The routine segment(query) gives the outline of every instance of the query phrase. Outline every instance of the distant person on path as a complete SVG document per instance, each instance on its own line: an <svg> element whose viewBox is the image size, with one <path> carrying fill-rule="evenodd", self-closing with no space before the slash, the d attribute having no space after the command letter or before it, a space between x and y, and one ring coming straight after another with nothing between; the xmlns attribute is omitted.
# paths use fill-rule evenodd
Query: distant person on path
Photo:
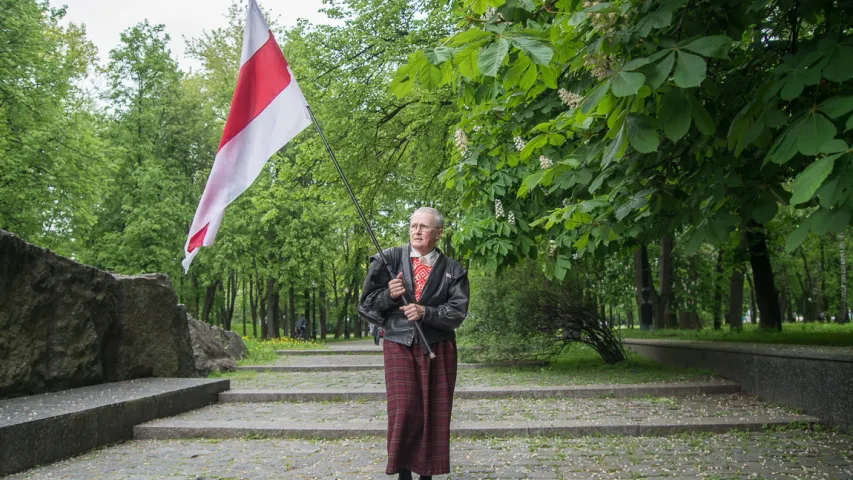
<svg viewBox="0 0 853 480"><path fill-rule="evenodd" d="M297 338L303 340L307 340L307 320L305 316L300 314L297 318L296 324L297 334Z"/></svg>
<svg viewBox="0 0 853 480"><path fill-rule="evenodd" d="M378 254L372 257L358 307L360 314L370 322L385 329L383 346L388 416L387 446L388 458L386 474L397 474L400 480L412 480L412 472L419 474L421 480L431 480L432 475L448 474L450 470L449 453L450 418L457 371L457 355L455 331L466 317L469 297L469 285L466 271L460 264L444 255L435 247L443 232L444 220L442 215L433 208L423 207L416 210L411 217L409 231L409 244L388 249L384 252L396 277L391 279ZM411 322L420 322L425 336L436 356L432 361L426 354ZM410 304L403 306L404 293Z"/></svg>

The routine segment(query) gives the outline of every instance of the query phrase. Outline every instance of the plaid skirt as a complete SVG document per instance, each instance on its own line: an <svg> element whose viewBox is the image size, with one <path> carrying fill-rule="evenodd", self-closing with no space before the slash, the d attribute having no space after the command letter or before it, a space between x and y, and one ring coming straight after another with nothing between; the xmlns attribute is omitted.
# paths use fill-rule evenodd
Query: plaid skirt
<svg viewBox="0 0 853 480"><path fill-rule="evenodd" d="M388 459L386 474L397 474L402 468L421 475L440 475L450 473L449 443L451 412L457 372L457 353L455 339L449 339L432 345L436 358L432 361L424 353L423 346L419 344L408 346L388 341L384 342L384 357L388 418L387 443Z"/></svg>

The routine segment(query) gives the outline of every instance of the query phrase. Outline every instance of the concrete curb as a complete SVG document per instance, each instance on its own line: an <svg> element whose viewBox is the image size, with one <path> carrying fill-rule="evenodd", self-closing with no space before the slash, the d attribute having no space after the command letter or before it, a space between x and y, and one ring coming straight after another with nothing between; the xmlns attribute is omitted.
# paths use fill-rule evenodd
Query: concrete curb
<svg viewBox="0 0 853 480"><path fill-rule="evenodd" d="M455 391L454 399L483 399L522 398L529 399L567 397L572 398L619 397L651 396L658 397L686 396L700 394L730 394L740 392L740 385L735 382L689 382L691 383L668 384L585 385L562 387L521 387L515 386L475 388L460 388ZM366 400L385 400L385 389L372 389L359 391L347 390L279 390L232 390L220 393L219 398L220 403L304 402L336 402Z"/></svg>
<svg viewBox="0 0 853 480"><path fill-rule="evenodd" d="M131 439L135 425L155 419L175 415L216 403L219 393L229 388L230 381L225 379L145 378L141 379L97 385L0 401L0 475L8 474L83 453L99 447Z"/></svg>
<svg viewBox="0 0 853 480"><path fill-rule="evenodd" d="M283 365L264 365L242 366L237 367L237 370L244 371L267 372L324 372L347 371L361 371L384 370L384 365L368 365L341 364L337 365L295 365L291 366ZM545 366L549 363L541 361L527 361L523 362L514 362L480 363L462 363L458 364L458 369L502 368L509 367L520 367Z"/></svg>
<svg viewBox="0 0 853 480"><path fill-rule="evenodd" d="M801 415L792 415L781 417L755 417L747 419L733 418L700 418L677 421L659 419L645 420L636 422L602 423L581 421L563 422L461 422L452 425L450 434L466 437L489 436L565 436L578 437L594 435L635 436L661 436L700 432L723 433L733 430L760 431L767 427L784 426L794 423L813 425L819 423L818 418ZM134 429L134 438L138 440L153 440L204 438L310 438L335 439L357 437L383 437L387 434L384 426L363 426L302 423L298 424L277 422L180 421L174 420L138 425Z"/></svg>

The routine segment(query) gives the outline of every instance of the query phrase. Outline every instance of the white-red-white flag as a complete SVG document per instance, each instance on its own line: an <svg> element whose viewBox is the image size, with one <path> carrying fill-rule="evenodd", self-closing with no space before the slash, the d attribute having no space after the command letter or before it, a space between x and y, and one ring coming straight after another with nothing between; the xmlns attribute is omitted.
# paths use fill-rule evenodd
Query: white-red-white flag
<svg viewBox="0 0 853 480"><path fill-rule="evenodd" d="M306 102L286 61L255 1L249 0L244 34L240 69L231 107L212 169L195 214L185 247L185 258L182 263L186 273L199 247L212 245L223 217L225 208L252 184L269 158L312 122L306 108Z"/></svg>

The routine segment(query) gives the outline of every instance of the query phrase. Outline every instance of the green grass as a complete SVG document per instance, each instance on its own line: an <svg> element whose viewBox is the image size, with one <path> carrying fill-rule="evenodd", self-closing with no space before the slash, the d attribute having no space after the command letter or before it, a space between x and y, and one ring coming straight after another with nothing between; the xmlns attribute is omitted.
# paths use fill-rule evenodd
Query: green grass
<svg viewBox="0 0 853 480"><path fill-rule="evenodd" d="M809 323L785 323L782 332L761 331L755 324L745 324L743 331L731 331L726 327L717 331L707 328L700 330L681 330L669 329L653 330L625 329L620 331L624 338L645 339L664 339L752 343L773 344L831 346L853 346L853 324Z"/></svg>
<svg viewBox="0 0 853 480"><path fill-rule="evenodd" d="M237 363L240 365L261 365L274 363L278 358L277 350L308 350L323 349L328 348L322 343L309 340L305 341L286 338L267 340L263 340L252 337L243 337L243 340L249 352L249 356Z"/></svg>
<svg viewBox="0 0 853 480"><path fill-rule="evenodd" d="M477 381L489 385L497 386L521 382L542 385L621 384L684 381L697 381L708 380L716 377L710 370L688 369L664 365L630 352L626 361L611 365L606 364L592 348L582 344L570 344L563 352L558 359L545 367L521 367L492 369L462 370L459 374L475 376Z"/></svg>

